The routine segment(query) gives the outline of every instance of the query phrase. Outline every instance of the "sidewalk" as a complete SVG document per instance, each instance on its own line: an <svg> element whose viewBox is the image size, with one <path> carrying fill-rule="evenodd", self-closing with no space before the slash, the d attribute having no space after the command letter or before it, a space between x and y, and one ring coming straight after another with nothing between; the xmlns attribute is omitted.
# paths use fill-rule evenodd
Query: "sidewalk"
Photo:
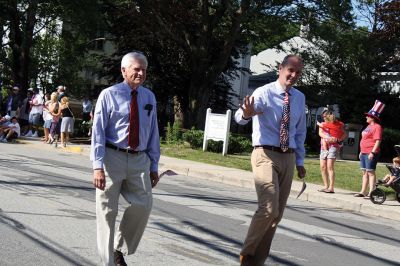
<svg viewBox="0 0 400 266"><path fill-rule="evenodd" d="M359 198L353 197L354 191L349 191L340 189L336 189L334 194L323 193L316 191L322 186L308 183L306 189L299 199L305 200L311 202L364 214L377 216L394 220L400 221L400 203L396 201L390 201L386 200L382 205L378 205L374 204L368 199ZM160 172L170 169L181 175L204 179L212 181L219 182L230 185L254 189L254 185L252 172L191 161L169 157L161 156L159 167ZM55 149L60 152L71 152L89 156L90 150L90 145L81 145L73 144L63 148ZM33 145L39 145L54 150L54 147L42 144L38 139L26 138L22 138L18 142ZM302 186L302 182L293 179L293 182L290 197L296 198Z"/></svg>

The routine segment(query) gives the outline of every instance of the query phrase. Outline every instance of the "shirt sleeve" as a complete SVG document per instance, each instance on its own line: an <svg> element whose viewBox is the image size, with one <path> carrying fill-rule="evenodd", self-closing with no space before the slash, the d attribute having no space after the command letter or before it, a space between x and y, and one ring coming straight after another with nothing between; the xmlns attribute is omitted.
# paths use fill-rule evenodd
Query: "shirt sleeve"
<svg viewBox="0 0 400 266"><path fill-rule="evenodd" d="M104 90L99 96L95 109L95 114L93 120L92 135L91 148L91 152L90 156L92 163L93 169L104 168L103 164L105 151L105 133L107 125L108 125L109 117L106 100L106 96Z"/></svg>
<svg viewBox="0 0 400 266"><path fill-rule="evenodd" d="M381 127L380 126L376 126L378 127L375 127L373 134L373 138L376 142L376 140L381 140L382 138L382 131L383 131Z"/></svg>
<svg viewBox="0 0 400 266"><path fill-rule="evenodd" d="M239 108L235 113L234 117L236 122L241 125L245 125L252 119L250 118L248 119L244 119L243 116L243 112L241 108Z"/></svg>
<svg viewBox="0 0 400 266"><path fill-rule="evenodd" d="M153 111L154 109L153 114L151 122L151 126L150 135L148 141L147 149L147 153L150 159L150 171L153 172L157 172L158 170L158 164L160 157L160 147L159 132L158 127L157 112L156 101L154 95L153 97L153 104L154 106Z"/></svg>
<svg viewBox="0 0 400 266"><path fill-rule="evenodd" d="M296 126L296 132L295 137L296 147L295 151L296 159L296 165L299 166L303 166L304 164L305 152L304 142L305 143L307 129L306 128L306 114L304 108L298 122ZM305 106L305 99L304 95L301 94L302 97L300 105Z"/></svg>
<svg viewBox="0 0 400 266"><path fill-rule="evenodd" d="M254 97L254 107L257 112L261 111L263 107L264 104L262 102L262 96L260 90L256 89L251 96L252 97ZM251 119L252 118L246 119L244 119L243 116L243 111L240 107L235 113L234 117L236 122L241 125L246 125Z"/></svg>

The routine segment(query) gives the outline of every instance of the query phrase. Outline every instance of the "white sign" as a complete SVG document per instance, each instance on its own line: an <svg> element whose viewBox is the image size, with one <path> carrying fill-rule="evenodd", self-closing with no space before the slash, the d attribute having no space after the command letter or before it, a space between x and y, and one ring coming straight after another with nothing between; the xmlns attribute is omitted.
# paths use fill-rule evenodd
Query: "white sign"
<svg viewBox="0 0 400 266"><path fill-rule="evenodd" d="M222 153L225 157L226 153L227 155L229 137L229 133L231 117L231 111L229 110L224 114L219 114L211 113L211 109L208 107L207 111L203 143L203 151L207 150L208 140L210 139L218 141L223 141L223 149Z"/></svg>

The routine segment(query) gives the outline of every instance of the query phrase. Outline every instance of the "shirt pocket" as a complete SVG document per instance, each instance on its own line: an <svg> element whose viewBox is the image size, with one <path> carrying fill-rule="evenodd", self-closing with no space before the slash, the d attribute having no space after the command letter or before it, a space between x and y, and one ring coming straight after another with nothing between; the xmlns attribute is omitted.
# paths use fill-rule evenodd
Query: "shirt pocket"
<svg viewBox="0 0 400 266"><path fill-rule="evenodd" d="M139 110L140 119L139 123L140 123L141 128L146 130L149 129L153 115L154 110L145 110L145 106L148 104L145 104L141 106Z"/></svg>

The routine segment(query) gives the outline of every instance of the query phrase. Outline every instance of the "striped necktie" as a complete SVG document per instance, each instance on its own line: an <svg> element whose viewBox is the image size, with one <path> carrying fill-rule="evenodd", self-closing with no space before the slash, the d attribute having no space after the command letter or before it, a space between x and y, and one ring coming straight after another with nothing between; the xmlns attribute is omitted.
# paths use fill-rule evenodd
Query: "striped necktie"
<svg viewBox="0 0 400 266"><path fill-rule="evenodd" d="M139 115L137 99L137 94L138 94L137 90L132 90L131 94L130 111L130 123L129 128L128 143L131 149L135 150L139 144Z"/></svg>
<svg viewBox="0 0 400 266"><path fill-rule="evenodd" d="M289 134L290 114L289 94L286 90L285 92L284 101L282 118L281 122L280 131L280 146L283 152L287 151L289 147Z"/></svg>

